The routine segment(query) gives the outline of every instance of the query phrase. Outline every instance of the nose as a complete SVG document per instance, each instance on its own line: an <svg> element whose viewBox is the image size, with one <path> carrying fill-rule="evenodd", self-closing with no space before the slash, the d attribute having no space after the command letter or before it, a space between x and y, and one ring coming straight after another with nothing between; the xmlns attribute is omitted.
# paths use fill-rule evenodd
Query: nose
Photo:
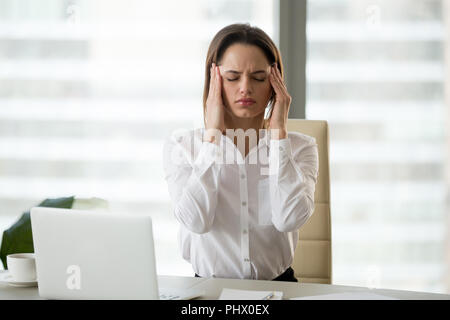
<svg viewBox="0 0 450 320"><path fill-rule="evenodd" d="M242 79L240 83L240 93L243 95L247 95L252 93L251 81L250 80L248 76L242 76L241 79Z"/></svg>

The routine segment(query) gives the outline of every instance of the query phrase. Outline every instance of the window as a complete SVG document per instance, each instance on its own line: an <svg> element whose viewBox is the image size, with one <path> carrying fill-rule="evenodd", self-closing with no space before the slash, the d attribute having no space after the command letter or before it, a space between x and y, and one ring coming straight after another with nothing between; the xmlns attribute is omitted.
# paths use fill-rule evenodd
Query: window
<svg viewBox="0 0 450 320"><path fill-rule="evenodd" d="M275 28L277 0L208 1L174 1L48 0L44 1L22 0L0 0L0 231L7 229L21 214L44 199L63 196L98 197L108 200L112 210L127 212L131 214L149 214L153 217L158 273L193 276L191 266L182 260L177 243L178 224L175 220L163 172L162 159L163 140L175 129L203 126L202 102L204 67L208 45L215 33L228 24L239 22L248 22L261 28L273 37Z"/></svg>
<svg viewBox="0 0 450 320"><path fill-rule="evenodd" d="M446 108L444 93L450 88L445 73L445 36L450 30L444 19L449 10L444 10L445 0L417 0L411 6L411 1L363 0L315 0L308 2L307 41L307 99L306 114L308 119L327 119L330 125L331 197L333 244L333 279L336 284L367 286L444 293L450 290L448 279L448 205L445 175L447 168L445 149L448 144L445 127Z"/></svg>

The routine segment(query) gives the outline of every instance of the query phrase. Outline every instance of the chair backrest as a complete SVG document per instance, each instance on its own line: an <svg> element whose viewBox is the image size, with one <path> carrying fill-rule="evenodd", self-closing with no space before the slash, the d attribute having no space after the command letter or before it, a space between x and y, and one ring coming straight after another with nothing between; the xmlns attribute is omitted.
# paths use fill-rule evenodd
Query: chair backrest
<svg viewBox="0 0 450 320"><path fill-rule="evenodd" d="M330 202L329 152L329 135L328 125L326 121L316 120L288 119L287 127L288 131L296 131L314 137L318 146L319 162L319 172L314 195L315 209L313 214L310 218L299 230L299 238L294 257L293 267L295 271L295 275L302 283L317 283L332 284L332 256Z"/></svg>

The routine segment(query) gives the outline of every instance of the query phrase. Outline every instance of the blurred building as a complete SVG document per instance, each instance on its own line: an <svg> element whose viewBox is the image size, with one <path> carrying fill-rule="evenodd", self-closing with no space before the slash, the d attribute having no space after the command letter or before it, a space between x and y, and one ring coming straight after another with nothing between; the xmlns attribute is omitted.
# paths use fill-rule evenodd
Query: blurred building
<svg viewBox="0 0 450 320"><path fill-rule="evenodd" d="M444 0L397 1L372 0L354 0L340 1L317 0L308 2L307 39L307 119L326 119L330 122L331 194L333 237L333 274L335 283L362 285L373 283L385 288L446 292L445 281L449 271L448 214L447 185L444 174L447 169L447 114L444 93L449 80L445 72L445 37L450 30L444 19L449 10L444 10Z"/></svg>
<svg viewBox="0 0 450 320"><path fill-rule="evenodd" d="M0 233L18 219L22 212L39 203L45 198L74 195L78 197L100 197L108 200L112 210L140 214L151 214L153 218L158 272L164 274L194 275L191 266L182 259L178 249L177 236L178 224L174 217L163 172L162 159L163 140L175 129L199 127L203 126L202 96L206 55L209 44L215 34L226 25L237 22L249 22L264 29L270 36L274 35L276 0L215 1L205 0L196 1L100 0L0 0Z"/></svg>
<svg viewBox="0 0 450 320"><path fill-rule="evenodd" d="M204 63L209 42L218 30L230 23L249 22L265 30L277 42L278 0L125 1L95 0L0 0L0 232L14 223L21 213L45 198L62 196L101 197L109 201L112 209L137 214L151 214L154 221L158 273L193 276L190 266L180 258L177 242L178 225L174 218L162 168L162 141L175 129L203 126L202 102ZM447 187L449 183L447 113L444 94L449 92L448 78L449 18L449 0L311 0L307 7L307 119L327 119L330 124L331 196L333 236L333 281L340 284L450 293L449 223Z"/></svg>

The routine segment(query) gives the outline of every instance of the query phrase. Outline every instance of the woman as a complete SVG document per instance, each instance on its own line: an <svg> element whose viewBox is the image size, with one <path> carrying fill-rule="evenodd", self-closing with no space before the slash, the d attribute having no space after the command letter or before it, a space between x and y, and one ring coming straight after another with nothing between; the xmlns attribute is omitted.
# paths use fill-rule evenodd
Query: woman
<svg viewBox="0 0 450 320"><path fill-rule="evenodd" d="M165 177L174 206L174 214L180 224L179 240L183 258L192 264L196 276L209 277L295 281L294 271L291 267L299 229L310 217L314 209L314 192L318 169L318 152L314 138L295 132L287 132L286 125L291 99L283 80L283 67L280 53L270 38L261 29L245 24L234 24L221 29L212 40L207 55L203 102L205 128L174 133L166 142L164 150ZM259 161L248 161L254 155L260 155ZM266 108L269 116L265 119Z"/></svg>

